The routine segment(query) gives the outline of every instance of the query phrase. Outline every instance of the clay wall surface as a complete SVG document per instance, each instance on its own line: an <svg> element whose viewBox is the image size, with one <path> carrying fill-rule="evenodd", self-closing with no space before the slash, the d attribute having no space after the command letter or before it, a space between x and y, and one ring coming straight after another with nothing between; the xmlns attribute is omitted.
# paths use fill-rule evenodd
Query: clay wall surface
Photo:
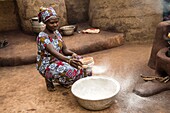
<svg viewBox="0 0 170 113"><path fill-rule="evenodd" d="M19 25L17 21L18 20L17 17L17 12L15 4L13 0L0 0L0 32L14 30L19 29Z"/></svg>
<svg viewBox="0 0 170 113"><path fill-rule="evenodd" d="M88 21L89 17L88 16L89 0L65 0L67 12L67 17L69 25L70 24L74 24Z"/></svg>
<svg viewBox="0 0 170 113"><path fill-rule="evenodd" d="M129 41L134 41L147 40L154 37L155 32L157 24L161 21L162 21L162 7L161 0L112 0L90 0L89 9L89 15L90 23L93 27L97 27L101 28L105 30L111 30L115 32L121 32L125 33L126 40Z"/></svg>
<svg viewBox="0 0 170 113"><path fill-rule="evenodd" d="M20 20L21 20L21 26L23 30L24 31L30 33L32 32L32 26L30 20L33 17L37 16L39 12L39 7L43 6L46 7L52 6L56 11L58 15L59 15L61 19L60 22L60 26L67 24L67 17L66 12L65 1L63 0L16 0L17 2Z"/></svg>
<svg viewBox="0 0 170 113"><path fill-rule="evenodd" d="M52 6L56 11L61 18L60 22L60 26L68 24L72 24L89 21L92 27L97 27L104 30L110 30L114 32L120 32L125 33L125 37L127 41L143 41L153 39L155 34L156 27L159 22L162 21L162 7L161 0L104 0L49 0L36 0L2 0L0 3L0 31L7 31L11 30L20 29L20 25L23 31L28 33L32 32L32 27L30 19L38 14L40 5L47 7Z"/></svg>

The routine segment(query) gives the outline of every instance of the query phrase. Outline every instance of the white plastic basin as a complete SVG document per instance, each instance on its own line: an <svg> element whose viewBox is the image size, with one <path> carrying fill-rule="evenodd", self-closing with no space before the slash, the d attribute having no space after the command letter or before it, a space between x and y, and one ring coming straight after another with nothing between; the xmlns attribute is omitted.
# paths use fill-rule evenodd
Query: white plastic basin
<svg viewBox="0 0 170 113"><path fill-rule="evenodd" d="M120 84L115 80L112 78L97 76L91 76L93 77L89 77L83 78L77 81L72 85L71 90L73 94L76 98L79 104L83 107L90 110L101 110L109 107L113 104L115 95L119 92L120 88Z"/></svg>

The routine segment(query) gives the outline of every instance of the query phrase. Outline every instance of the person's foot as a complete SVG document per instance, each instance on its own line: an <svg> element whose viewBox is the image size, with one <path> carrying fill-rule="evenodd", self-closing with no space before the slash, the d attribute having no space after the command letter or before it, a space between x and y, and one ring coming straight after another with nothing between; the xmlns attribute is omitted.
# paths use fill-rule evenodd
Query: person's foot
<svg viewBox="0 0 170 113"><path fill-rule="evenodd" d="M61 86L68 89L71 88L71 85L67 84L69 85L65 84L60 84Z"/></svg>
<svg viewBox="0 0 170 113"><path fill-rule="evenodd" d="M162 92L165 91L170 90L170 82L164 83L157 82L153 81L147 81L149 82L145 82L141 84L136 85L136 86L133 90L134 93L140 96L145 97L151 96Z"/></svg>
<svg viewBox="0 0 170 113"><path fill-rule="evenodd" d="M51 92L56 90L52 81L45 79L47 90Z"/></svg>

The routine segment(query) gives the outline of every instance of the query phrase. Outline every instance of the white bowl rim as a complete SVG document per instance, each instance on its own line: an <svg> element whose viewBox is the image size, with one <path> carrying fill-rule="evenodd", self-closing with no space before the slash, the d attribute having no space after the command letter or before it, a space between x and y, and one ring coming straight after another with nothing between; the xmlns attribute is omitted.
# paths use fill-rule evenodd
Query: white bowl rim
<svg viewBox="0 0 170 113"><path fill-rule="evenodd" d="M75 29L75 25L66 25L59 28L61 29L69 30L67 29L64 28L70 28L69 31L71 29Z"/></svg>
<svg viewBox="0 0 170 113"><path fill-rule="evenodd" d="M33 17L30 19L37 21L38 21L38 17Z"/></svg>
<svg viewBox="0 0 170 113"><path fill-rule="evenodd" d="M42 25L36 25L31 27L39 28L37 27L46 27L46 25L44 24L40 24Z"/></svg>
<svg viewBox="0 0 170 113"><path fill-rule="evenodd" d="M71 86L71 90L72 94L78 98L85 100L92 100L90 101L103 100L108 99L116 95L116 93L117 95L120 90L120 83L114 79L110 77L100 76L92 76L88 77L82 78L78 80ZM95 99L83 98L79 96L76 94L75 95L74 88L74 87L82 81L88 80L89 79L105 79L110 80L114 82L116 86L116 90L112 95L105 98Z"/></svg>

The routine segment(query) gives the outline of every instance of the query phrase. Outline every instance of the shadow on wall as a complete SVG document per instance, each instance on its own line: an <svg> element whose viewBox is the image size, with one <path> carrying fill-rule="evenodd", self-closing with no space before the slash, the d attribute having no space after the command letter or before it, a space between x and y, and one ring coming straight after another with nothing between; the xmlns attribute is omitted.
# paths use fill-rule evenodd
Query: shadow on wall
<svg viewBox="0 0 170 113"><path fill-rule="evenodd" d="M68 24L75 24L79 23L86 22L89 20L88 12L89 6L89 1L91 0L65 0L66 8L67 12L67 16Z"/></svg>
<svg viewBox="0 0 170 113"><path fill-rule="evenodd" d="M1 16L0 21L0 32L15 30L21 29L20 28L20 23L19 25L20 21L18 15L17 5L16 4L16 0L0 0L0 12Z"/></svg>

